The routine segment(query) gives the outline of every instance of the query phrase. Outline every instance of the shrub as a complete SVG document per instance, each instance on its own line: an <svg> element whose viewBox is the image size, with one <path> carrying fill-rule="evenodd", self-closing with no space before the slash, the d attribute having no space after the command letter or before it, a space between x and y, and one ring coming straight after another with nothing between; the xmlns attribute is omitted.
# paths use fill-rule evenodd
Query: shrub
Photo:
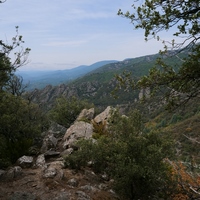
<svg viewBox="0 0 200 200"><path fill-rule="evenodd" d="M37 105L28 102L28 101L24 100L20 97L15 96L7 93L2 93L0 96L1 101L0 102L0 109L1 113L0 118L0 143L3 144L0 148L1 161L0 162L0 167L4 167L7 165L6 163L14 163L19 157L27 153L29 148L33 143L35 138L39 136L42 132L48 128L48 121L42 113Z"/></svg>
<svg viewBox="0 0 200 200"><path fill-rule="evenodd" d="M121 117L118 112L115 112L109 123L109 134L103 136L94 142L90 140L85 140L78 142L79 150L73 153L65 159L67 166L78 169L87 165L89 161L92 163L92 167L95 172L102 173L107 173L107 175L114 179L113 188L120 194L122 198L131 199L141 199L164 198L168 195L168 188L171 188L172 180L170 174L170 165L164 161L165 158L171 155L170 147L171 143L162 139L161 134L153 132L143 133L143 126L141 122L141 115L137 111L130 114L129 117Z"/></svg>

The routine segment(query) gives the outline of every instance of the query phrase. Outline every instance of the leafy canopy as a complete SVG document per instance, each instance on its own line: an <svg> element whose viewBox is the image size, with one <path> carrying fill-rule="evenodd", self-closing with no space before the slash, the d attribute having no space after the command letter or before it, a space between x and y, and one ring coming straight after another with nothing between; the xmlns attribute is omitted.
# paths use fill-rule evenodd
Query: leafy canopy
<svg viewBox="0 0 200 200"><path fill-rule="evenodd" d="M126 74L122 76L117 77L120 82L124 82L126 78L126 87L131 87L134 89L150 88L152 92L154 92L164 88L164 93L168 103L169 108L175 107L188 101L192 98L198 97L200 90L200 46L199 42L200 36L200 4L199 0L189 0L185 1L179 0L146 0L141 5L139 0L132 5L133 11L132 13L128 11L124 13L122 10L119 10L118 15L130 19L135 28L136 29L144 29L144 36L146 40L152 37L158 40L160 40L159 34L161 31L172 30L173 32L172 38L179 38L179 42L177 42L173 39L170 41L163 41L164 45L164 50L160 51L161 55L157 62L157 65L150 70L148 75L141 78L139 81L130 79L130 75ZM165 56L178 56L179 51L186 51L188 56L180 60L180 67L178 68L165 63Z"/></svg>
<svg viewBox="0 0 200 200"><path fill-rule="evenodd" d="M63 96L61 97L56 99L56 102L53 108L50 110L49 115L51 119L59 124L64 126L67 128L71 127L70 126L76 119L80 113L84 108L89 108L91 105L87 102L83 100L79 100L77 97L71 96L73 97L66 98Z"/></svg>

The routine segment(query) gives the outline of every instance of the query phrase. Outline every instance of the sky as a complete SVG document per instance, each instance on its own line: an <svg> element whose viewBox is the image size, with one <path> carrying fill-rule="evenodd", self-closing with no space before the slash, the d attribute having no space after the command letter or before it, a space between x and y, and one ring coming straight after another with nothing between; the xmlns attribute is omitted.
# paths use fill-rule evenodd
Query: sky
<svg viewBox="0 0 200 200"><path fill-rule="evenodd" d="M116 60L120 61L128 58L132 58L157 53L162 47L162 43L155 40L151 40L145 43L143 30L135 30L129 20L117 15L119 9L132 11L131 6L135 0L46 0L8 0L0 6L0 39L9 42L15 34L15 27L19 25L19 34L22 35L25 42L23 46L31 49L27 65L22 67L21 70L57 70L68 69L83 65L90 65L96 62L104 60Z"/></svg>

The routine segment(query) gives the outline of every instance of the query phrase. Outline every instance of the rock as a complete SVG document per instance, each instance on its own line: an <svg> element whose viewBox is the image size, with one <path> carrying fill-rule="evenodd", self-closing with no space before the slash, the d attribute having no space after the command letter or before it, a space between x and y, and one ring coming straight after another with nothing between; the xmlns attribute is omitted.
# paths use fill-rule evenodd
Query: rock
<svg viewBox="0 0 200 200"><path fill-rule="evenodd" d="M1 170L0 168L0 181L2 179L6 171L5 170Z"/></svg>
<svg viewBox="0 0 200 200"><path fill-rule="evenodd" d="M107 184L102 183L100 184L99 184L98 188L101 190L108 190L109 188Z"/></svg>
<svg viewBox="0 0 200 200"><path fill-rule="evenodd" d="M30 168L33 164L33 157L31 156L25 156L25 155L21 157L17 160L17 164L23 168Z"/></svg>
<svg viewBox="0 0 200 200"><path fill-rule="evenodd" d="M88 139L92 137L93 131L93 126L89 123L81 121L77 121L72 125L71 125L64 136L63 141L64 139L63 147L64 149L72 147L73 144L81 138L83 138Z"/></svg>
<svg viewBox="0 0 200 200"><path fill-rule="evenodd" d="M108 120L106 119L109 119L111 115L111 110L112 110L110 106L108 106L105 110L94 118L94 121L97 123L103 123L103 122Z"/></svg>
<svg viewBox="0 0 200 200"><path fill-rule="evenodd" d="M70 186L73 187L77 187L78 185L79 184L77 179L73 178L71 179L66 183Z"/></svg>
<svg viewBox="0 0 200 200"><path fill-rule="evenodd" d="M9 199L10 200L37 200L36 196L35 195L28 192L22 192L16 191L18 192L13 192L15 193L11 195Z"/></svg>
<svg viewBox="0 0 200 200"><path fill-rule="evenodd" d="M60 192L59 196L54 198L56 199L54 200L71 200L71 194L67 192Z"/></svg>
<svg viewBox="0 0 200 200"><path fill-rule="evenodd" d="M44 154L42 154L38 156L36 160L36 166L39 167L43 168L47 168L47 166L45 160Z"/></svg>
<svg viewBox="0 0 200 200"><path fill-rule="evenodd" d="M90 108L92 109L83 109L77 118L76 121L85 120L92 120L94 116L94 108Z"/></svg>
<svg viewBox="0 0 200 200"><path fill-rule="evenodd" d="M64 165L65 164L61 161L54 161L50 163L49 164L47 168L47 169L44 170L43 175L44 178L55 178L59 180L63 179L64 175L63 171Z"/></svg>
<svg viewBox="0 0 200 200"><path fill-rule="evenodd" d="M48 167L44 172L43 177L46 178L54 178L56 176L57 172L57 170L53 167Z"/></svg>
<svg viewBox="0 0 200 200"><path fill-rule="evenodd" d="M83 190L91 192L96 192L98 189L90 185L86 185L79 187Z"/></svg>
<svg viewBox="0 0 200 200"><path fill-rule="evenodd" d="M53 132L54 137L58 138L59 137L64 135L67 129L65 127L54 122L51 122L51 127L49 129L52 134Z"/></svg>
<svg viewBox="0 0 200 200"><path fill-rule="evenodd" d="M109 181L109 176L105 173L101 175L102 179L106 181Z"/></svg>
<svg viewBox="0 0 200 200"><path fill-rule="evenodd" d="M73 148L69 148L60 153L61 156L64 157L68 156L69 155L73 152Z"/></svg>
<svg viewBox="0 0 200 200"><path fill-rule="evenodd" d="M78 196L77 200L90 200L91 199L85 192L81 191L76 191L77 196Z"/></svg>
<svg viewBox="0 0 200 200"><path fill-rule="evenodd" d="M2 172L1 176L1 180L11 180L17 177L21 176L22 172L22 168L19 166L15 166L6 171Z"/></svg>
<svg viewBox="0 0 200 200"><path fill-rule="evenodd" d="M45 137L43 140L43 143L40 151L41 153L45 153L46 151L54 149L55 151L56 147L58 141L54 136L52 132L49 132Z"/></svg>
<svg viewBox="0 0 200 200"><path fill-rule="evenodd" d="M60 155L60 152L52 151L53 150L48 150L48 151L44 153L45 158L54 157Z"/></svg>

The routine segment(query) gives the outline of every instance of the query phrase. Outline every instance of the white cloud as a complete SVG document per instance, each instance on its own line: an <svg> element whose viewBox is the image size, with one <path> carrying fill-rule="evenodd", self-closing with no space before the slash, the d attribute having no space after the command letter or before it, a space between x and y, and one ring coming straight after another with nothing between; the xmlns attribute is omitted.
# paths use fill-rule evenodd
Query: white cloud
<svg viewBox="0 0 200 200"><path fill-rule="evenodd" d="M44 44L41 45L44 46L53 47L66 46L70 47L74 46L72 47L77 47L86 43L88 42L84 40L79 40L81 41L54 41Z"/></svg>

